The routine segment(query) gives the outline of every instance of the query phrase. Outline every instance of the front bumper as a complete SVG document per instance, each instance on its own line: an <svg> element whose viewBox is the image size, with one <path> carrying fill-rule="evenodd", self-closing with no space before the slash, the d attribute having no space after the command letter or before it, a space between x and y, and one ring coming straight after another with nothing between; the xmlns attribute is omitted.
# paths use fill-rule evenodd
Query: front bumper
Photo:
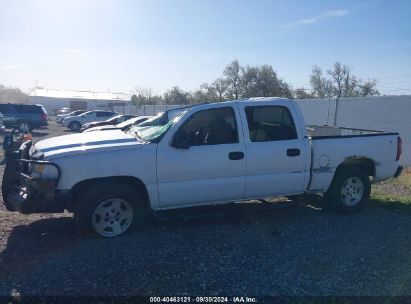
<svg viewBox="0 0 411 304"><path fill-rule="evenodd" d="M22 144L19 151L10 153L7 159L6 167L4 173L2 187L3 201L8 211L16 211L27 214L32 213L53 213L62 212L67 208L69 201L69 191L62 191L56 189L61 175L61 171L57 164L48 161L28 159L28 151L31 145L31 140ZM35 178L30 175L28 164L34 164L48 166L52 166L56 168L58 173L56 178L45 178L39 177Z"/></svg>

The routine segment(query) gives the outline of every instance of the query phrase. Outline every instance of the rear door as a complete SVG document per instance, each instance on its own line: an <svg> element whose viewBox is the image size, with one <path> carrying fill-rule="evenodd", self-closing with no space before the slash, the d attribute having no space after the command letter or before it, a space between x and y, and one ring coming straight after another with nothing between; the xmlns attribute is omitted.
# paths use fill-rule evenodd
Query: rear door
<svg viewBox="0 0 411 304"><path fill-rule="evenodd" d="M13 124L15 119L13 107L9 104L0 104L0 111L3 115L3 121L4 125L9 126Z"/></svg>
<svg viewBox="0 0 411 304"><path fill-rule="evenodd" d="M96 117L97 113L98 112L92 111L94 112L89 112L81 116L79 116L79 121L80 119L82 124L83 124L95 121L98 119Z"/></svg>
<svg viewBox="0 0 411 304"><path fill-rule="evenodd" d="M245 125L244 132L247 155L246 182L246 189L245 198L251 198L278 195L297 194L303 192L307 176L306 175L309 154L307 150L308 142L300 130L296 127L292 113L286 105L262 104L258 102L252 103L239 103L240 111Z"/></svg>
<svg viewBox="0 0 411 304"><path fill-rule="evenodd" d="M187 119L174 126L159 143L157 153L157 173L160 204L162 208L204 204L214 202L224 202L243 198L245 187L245 171L246 165L245 150L238 111L234 106L219 106L215 108L203 109L187 115ZM177 148L173 145L177 138L189 138L189 143L186 148Z"/></svg>

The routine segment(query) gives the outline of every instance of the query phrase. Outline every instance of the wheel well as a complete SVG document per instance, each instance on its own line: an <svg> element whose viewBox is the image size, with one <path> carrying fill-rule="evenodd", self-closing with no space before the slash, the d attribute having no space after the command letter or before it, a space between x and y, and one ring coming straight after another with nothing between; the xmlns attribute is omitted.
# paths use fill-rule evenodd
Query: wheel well
<svg viewBox="0 0 411 304"><path fill-rule="evenodd" d="M374 161L368 158L362 157L351 157L349 158L348 158L337 167L336 172L337 173L341 170L348 166L355 166L360 168L364 170L368 175L369 176L375 177L375 165Z"/></svg>
<svg viewBox="0 0 411 304"><path fill-rule="evenodd" d="M79 123L81 126L81 123L79 121L75 120L73 122L72 120L69 124L69 126L75 123Z"/></svg>
<svg viewBox="0 0 411 304"><path fill-rule="evenodd" d="M70 202L69 211L73 211L74 204L81 192L86 189L98 183L107 182L117 182L127 184L131 186L137 190L142 196L144 200L147 207L150 208L150 202L148 193L145 184L139 179L135 177L131 176L115 176L111 177L106 177L90 179L84 180L74 185L70 192Z"/></svg>

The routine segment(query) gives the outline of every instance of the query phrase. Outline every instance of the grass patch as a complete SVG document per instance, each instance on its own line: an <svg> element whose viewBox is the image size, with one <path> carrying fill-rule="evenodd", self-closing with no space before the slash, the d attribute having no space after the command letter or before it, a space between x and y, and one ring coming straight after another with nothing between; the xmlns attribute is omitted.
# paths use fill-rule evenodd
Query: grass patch
<svg viewBox="0 0 411 304"><path fill-rule="evenodd" d="M409 213L411 213L411 196L392 196L376 194L372 194L374 195L371 195L371 203L383 208L399 210Z"/></svg>
<svg viewBox="0 0 411 304"><path fill-rule="evenodd" d="M378 194L374 194L370 196L372 201L377 201L383 203L396 203L408 205L411 205L411 196L391 196Z"/></svg>

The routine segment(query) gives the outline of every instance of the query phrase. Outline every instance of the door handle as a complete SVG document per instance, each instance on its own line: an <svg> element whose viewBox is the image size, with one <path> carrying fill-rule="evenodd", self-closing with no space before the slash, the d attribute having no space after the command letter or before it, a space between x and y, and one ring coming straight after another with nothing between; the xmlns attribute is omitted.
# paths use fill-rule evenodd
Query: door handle
<svg viewBox="0 0 411 304"><path fill-rule="evenodd" d="M294 148L292 149L287 149L287 156L292 157L299 156L300 154L300 149Z"/></svg>
<svg viewBox="0 0 411 304"><path fill-rule="evenodd" d="M244 153L242 152L230 152L229 155L228 154L230 160L240 160L244 158Z"/></svg>

